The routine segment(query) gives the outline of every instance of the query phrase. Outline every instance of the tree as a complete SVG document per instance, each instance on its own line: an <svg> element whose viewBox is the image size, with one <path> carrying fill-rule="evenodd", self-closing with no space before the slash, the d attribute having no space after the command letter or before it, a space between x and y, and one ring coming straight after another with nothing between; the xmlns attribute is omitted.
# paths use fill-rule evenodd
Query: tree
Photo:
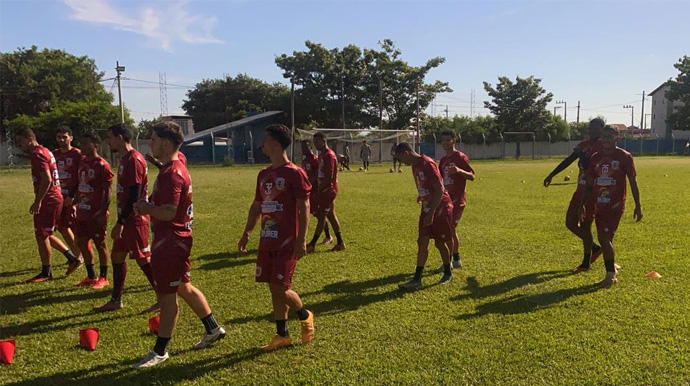
<svg viewBox="0 0 690 386"><path fill-rule="evenodd" d="M551 113L546 109L546 105L553 99L553 94L546 92L540 85L541 80L532 76L523 79L518 76L515 82L506 77L499 77L495 89L488 82L484 82L484 88L492 99L491 103L485 100L484 105L495 115L497 124L501 132L510 131L517 131L521 132L532 131L542 135L550 131L549 125L552 121Z"/></svg>
<svg viewBox="0 0 690 386"><path fill-rule="evenodd" d="M54 129L59 125L69 125L77 138L82 132L103 128L120 121L120 114L118 106L113 105L113 96L106 91L102 83L104 73L98 71L95 61L85 56L74 56L62 50L46 49L39 51L35 45L29 49L22 48L10 53L0 53L0 120L2 124L2 136L6 128L29 127L33 128L41 142L51 146L54 144ZM126 120L130 121L126 110Z"/></svg>
<svg viewBox="0 0 690 386"><path fill-rule="evenodd" d="M690 56L686 55L677 62L674 66L679 72L678 76L674 79L670 79L667 83L669 89L666 93L666 97L673 102L674 108L673 112L669 117L668 121L674 130L690 130Z"/></svg>
<svg viewBox="0 0 690 386"><path fill-rule="evenodd" d="M206 79L197 84L194 89L187 92L187 98L183 103L182 107L188 115L193 117L195 131L203 130L229 122L247 117L252 112L261 112L274 110L289 111L290 101L290 91L288 87L279 83L267 83L259 79L251 77L245 74L239 74L235 77L228 76L224 79Z"/></svg>
<svg viewBox="0 0 690 386"><path fill-rule="evenodd" d="M283 76L288 79L293 79L297 86L295 112L297 122L317 122L324 127L342 127L342 103L345 98L345 125L349 127L367 128L379 125L379 92L383 91L383 107L388 127L399 128L408 128L416 114L417 91L419 88L419 102L421 111L427 107L436 93L448 92L452 91L446 82L424 83L424 79L430 70L442 64L446 59L439 57L432 59L422 66L415 67L400 59L401 53L389 39L379 43L381 50L363 49L350 44L342 49L337 48L329 49L320 44L306 41L307 51L296 51L291 55L283 54L275 58L277 66L283 70Z"/></svg>

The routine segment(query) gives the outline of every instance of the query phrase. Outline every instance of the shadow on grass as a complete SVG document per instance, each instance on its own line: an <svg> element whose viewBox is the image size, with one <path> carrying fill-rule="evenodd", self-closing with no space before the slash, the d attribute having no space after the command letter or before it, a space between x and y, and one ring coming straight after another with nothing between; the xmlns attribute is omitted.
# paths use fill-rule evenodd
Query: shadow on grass
<svg viewBox="0 0 690 386"><path fill-rule="evenodd" d="M404 273L357 282L346 280L326 285L319 291L299 294L308 309L313 311L317 315L336 314L349 311L353 311L365 306L375 303L403 297L408 292L398 289L397 285L386 292L366 293L376 288L404 282L412 276L408 273ZM269 313L232 319L226 323L232 324L242 324L255 321L273 321L273 312ZM330 300L313 303L308 301L311 296L326 294L333 296ZM266 288L266 310L270 311L270 294ZM420 289L430 288L431 286Z"/></svg>
<svg viewBox="0 0 690 386"><path fill-rule="evenodd" d="M239 252L225 252L203 255L198 257L199 260L205 262L197 269L206 270L216 270L241 266L255 263L256 259L256 250L249 250L247 254L242 254Z"/></svg>
<svg viewBox="0 0 690 386"><path fill-rule="evenodd" d="M138 362L141 358L137 357L120 364L110 364L98 366L85 370L84 369L54 374L12 383L10 385L22 386L37 385L114 385L176 384L183 381L191 381L220 369L229 368L237 364L257 357L263 353L255 347L221 355L215 358L198 360L193 362L176 363L174 354L168 361L153 368L137 370L128 367Z"/></svg>
<svg viewBox="0 0 690 386"><path fill-rule="evenodd" d="M476 312L460 315L457 319L470 319L483 316L489 314L496 314L509 315L534 312L535 311L548 308L571 297L585 294L597 291L601 287L596 284L592 284L574 288L570 288L549 292L531 295L516 295L490 302L482 304L476 307Z"/></svg>
<svg viewBox="0 0 690 386"><path fill-rule="evenodd" d="M36 272L40 271L40 269L34 268L30 268L28 269L19 270L15 271L5 272L0 273L0 278L12 277L17 276L23 275L27 275L32 272Z"/></svg>
<svg viewBox="0 0 690 386"><path fill-rule="evenodd" d="M452 298L451 300L460 300L470 298L477 299L494 296L509 292L518 288L528 285L538 284L550 280L560 278L572 275L572 272L568 270L563 270L559 271L550 271L531 273L514 277L501 282L482 287L475 277L471 276L467 278L466 290L470 292L469 294L463 294Z"/></svg>

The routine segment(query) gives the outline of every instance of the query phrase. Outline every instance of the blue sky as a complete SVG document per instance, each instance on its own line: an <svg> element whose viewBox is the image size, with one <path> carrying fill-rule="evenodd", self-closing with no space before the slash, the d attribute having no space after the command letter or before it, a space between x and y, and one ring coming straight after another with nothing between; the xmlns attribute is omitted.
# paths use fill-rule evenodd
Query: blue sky
<svg viewBox="0 0 690 386"><path fill-rule="evenodd" d="M487 114L481 103L487 99L481 81L495 82L498 76L535 76L543 79L542 84L558 100L568 101L568 121L575 120L577 100L582 101L581 120L598 115L605 116L610 123L630 123L630 111L622 108L624 104L635 104L635 122L639 125L642 90L649 92L677 73L673 66L682 55L690 55L690 1L295 1L120 1L110 0L16 1L0 0L0 51L7 52L23 46L60 48L74 54L91 56L107 77L113 77L116 60L126 67L125 77L158 83L158 72L167 73L169 113L180 113L186 89L170 85L192 86L203 78L219 78L225 74L245 73L264 80L286 82L274 62L274 56L303 49L305 39L321 43L330 48L350 44L372 48L385 37L393 40L411 64L418 65L435 56L445 57L447 62L431 72L427 80L447 80L454 92L437 97L436 115L447 106L451 114L470 114L470 90L476 90L475 114ZM159 91L156 84L125 80L123 84L123 98L136 120L160 115Z"/></svg>

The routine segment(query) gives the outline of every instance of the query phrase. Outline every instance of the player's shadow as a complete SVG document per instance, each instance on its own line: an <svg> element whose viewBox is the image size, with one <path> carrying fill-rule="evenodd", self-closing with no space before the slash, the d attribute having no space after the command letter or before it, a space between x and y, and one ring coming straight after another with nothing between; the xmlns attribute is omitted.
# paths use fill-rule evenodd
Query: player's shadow
<svg viewBox="0 0 690 386"><path fill-rule="evenodd" d="M356 282L345 280L327 285L317 291L299 294L305 302L307 307L317 315L323 315L336 314L349 311L353 311L365 306L379 302L403 297L407 292L395 286L382 292L375 288L401 283L410 279L411 274L405 273ZM273 320L273 315L271 311L270 313L236 318L228 321L227 324L242 324L256 321ZM329 300L318 302L310 302L309 298L319 295L330 295Z"/></svg>
<svg viewBox="0 0 690 386"><path fill-rule="evenodd" d="M549 186L567 186L574 185L577 183L575 182L557 182L555 183L550 183Z"/></svg>
<svg viewBox="0 0 690 386"><path fill-rule="evenodd" d="M141 370L132 369L130 366L138 362L142 358L138 357L114 365L110 363L89 368L58 373L29 379L8 384L18 386L43 385L82 385L86 386L99 385L118 385L175 384L185 381L192 381L218 370L231 368L235 365L245 361L251 360L263 354L258 348L250 348L228 353L222 348L222 343L218 343L218 348L224 352L215 358L205 358L194 361L174 361L175 356L171 357L170 361L152 368Z"/></svg>
<svg viewBox="0 0 690 386"><path fill-rule="evenodd" d="M256 250L249 250L247 254L243 254L239 252L222 252L198 256L198 260L205 262L197 269L206 270L217 270L227 268L231 268L245 265L252 264L256 261Z"/></svg>
<svg viewBox="0 0 690 386"><path fill-rule="evenodd" d="M470 319L483 316L489 314L496 314L509 315L533 312L551 307L558 303L562 302L571 297L594 292L601 287L597 284L591 284L573 288L568 288L555 291L542 293L531 295L515 295L494 301L482 304L477 306L474 313L461 314L458 319Z"/></svg>
<svg viewBox="0 0 690 386"><path fill-rule="evenodd" d="M12 277L22 275L27 275L32 272L37 271L37 269L31 268L27 268L29 269L24 269L15 271L3 272L0 273L0 278Z"/></svg>
<svg viewBox="0 0 690 386"><path fill-rule="evenodd" d="M524 286L538 284L550 280L564 277L572 275L572 271L562 270L560 271L548 271L532 273L516 276L498 283L485 286L481 286L477 279L472 276L467 277L467 284L465 288L470 293L461 294L450 299L452 300L460 300L469 298L478 299L494 296L510 292L516 289Z"/></svg>

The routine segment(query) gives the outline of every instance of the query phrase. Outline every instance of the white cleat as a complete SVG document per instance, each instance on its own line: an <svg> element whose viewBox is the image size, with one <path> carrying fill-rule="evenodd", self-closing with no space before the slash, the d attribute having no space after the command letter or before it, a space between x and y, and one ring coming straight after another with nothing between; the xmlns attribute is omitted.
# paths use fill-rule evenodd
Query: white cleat
<svg viewBox="0 0 690 386"><path fill-rule="evenodd" d="M145 368L154 366L159 364L165 361L169 358L169 354L167 352L162 356L158 355L155 351L151 351L139 362L131 367L136 369L141 368Z"/></svg>
<svg viewBox="0 0 690 386"><path fill-rule="evenodd" d="M201 340L197 343L193 345L193 349L199 349L204 348L208 346L212 343L221 339L225 337L226 331L220 326L218 326L209 333L205 333Z"/></svg>

